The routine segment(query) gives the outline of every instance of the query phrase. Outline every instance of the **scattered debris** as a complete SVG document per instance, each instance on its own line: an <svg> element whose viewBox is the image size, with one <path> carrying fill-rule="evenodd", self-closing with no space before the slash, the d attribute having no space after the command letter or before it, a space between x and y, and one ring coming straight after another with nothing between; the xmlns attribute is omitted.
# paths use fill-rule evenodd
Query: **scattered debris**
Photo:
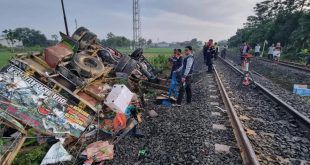
<svg viewBox="0 0 310 165"><path fill-rule="evenodd" d="M70 36L60 33L62 39L58 44L46 48L43 53L21 54L10 60L9 64L2 68L0 74L0 118L7 116L5 122L18 131L22 131L23 137L28 133L25 126L32 128L36 131L36 136L45 135L58 139L65 139L62 143L56 143L51 147L41 164L48 164L71 160L71 153L81 152L73 145L92 142L83 153L88 159L85 164L108 159L113 159L113 146L130 132L137 137L144 136L139 128L142 121L143 101L143 92L150 88L167 89L167 82L157 77L158 71L151 65L143 55L143 49L138 49L128 56L123 54L112 48L104 46L97 42L96 35L84 27L80 27ZM99 133L105 133L111 135L109 140L113 141L113 145L103 141L94 142L98 137ZM19 151L26 138L23 138L12 155L11 161ZM65 149L71 147L75 150L68 153ZM55 155L55 149L65 154ZM45 139L38 138L38 143L44 143ZM152 115L157 116L155 110ZM2 156L0 162L4 162ZM140 93L136 94L132 91Z"/></svg>
<svg viewBox="0 0 310 165"><path fill-rule="evenodd" d="M138 153L138 155L141 159L141 157L145 157L147 153L147 150L145 149L140 149Z"/></svg>
<svg viewBox="0 0 310 165"><path fill-rule="evenodd" d="M85 150L80 154L83 155L87 156L87 160L83 163L87 165L89 164L90 165L95 162L100 162L104 160L109 160L113 159L114 152L113 147L114 149L114 145L109 144L109 142L107 141L99 141L92 143L87 146Z"/></svg>
<svg viewBox="0 0 310 165"><path fill-rule="evenodd" d="M157 117L158 115L155 110L150 110L149 112L148 110L148 115L153 118Z"/></svg>
<svg viewBox="0 0 310 165"><path fill-rule="evenodd" d="M53 145L52 146L47 153L43 159L41 163L41 165L54 164L61 162L69 161L73 158L72 157L66 150L63 146L61 142L58 142Z"/></svg>

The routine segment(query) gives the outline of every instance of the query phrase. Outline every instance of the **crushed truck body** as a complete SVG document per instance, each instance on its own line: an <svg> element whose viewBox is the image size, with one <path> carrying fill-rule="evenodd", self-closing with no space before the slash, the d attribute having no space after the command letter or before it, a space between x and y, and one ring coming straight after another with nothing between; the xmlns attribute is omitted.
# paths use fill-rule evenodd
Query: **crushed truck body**
<svg viewBox="0 0 310 165"><path fill-rule="evenodd" d="M137 130L137 126L141 121L141 114L143 108L141 104L141 96L135 94L140 91L139 86L144 83L159 83L160 81L156 75L158 73L146 59L143 55L143 49L136 49L131 55L127 56L110 47L106 47L96 42L98 37L83 26L76 30L72 36L67 36L61 33L62 39L58 44L46 48L42 53L20 54L10 60L9 64L1 69L0 78L0 105L1 117L8 116L18 123L13 126L13 121L5 122L17 131L22 131L16 129L16 125L21 124L23 126L22 135L26 134L26 129L32 128L42 135L50 136L54 136L62 140L63 146L70 146L70 143L77 142L82 138L93 135L92 131L100 131L110 135L109 144L114 145L124 136L132 130ZM9 159L5 158L6 153L1 153L0 163L10 164L15 157ZM16 153L22 147L17 147ZM96 142L94 138L92 142Z"/></svg>

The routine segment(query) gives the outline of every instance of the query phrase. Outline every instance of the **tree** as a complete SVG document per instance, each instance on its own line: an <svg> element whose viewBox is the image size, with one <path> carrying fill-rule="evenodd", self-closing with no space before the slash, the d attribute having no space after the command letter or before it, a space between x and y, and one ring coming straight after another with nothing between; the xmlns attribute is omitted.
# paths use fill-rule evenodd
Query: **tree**
<svg viewBox="0 0 310 165"><path fill-rule="evenodd" d="M14 52L14 47L13 49L14 44L16 41L14 37L14 31L10 29L8 30L4 30L4 32L3 30L4 36L7 41L11 46L11 51Z"/></svg>
<svg viewBox="0 0 310 165"><path fill-rule="evenodd" d="M138 39L138 43L139 47L144 47L146 44L146 39L145 39L141 37Z"/></svg>
<svg viewBox="0 0 310 165"><path fill-rule="evenodd" d="M114 38L116 36L111 32L110 31L107 35L107 39Z"/></svg>
<svg viewBox="0 0 310 165"><path fill-rule="evenodd" d="M24 46L36 46L34 45L46 46L47 42L47 40L44 34L37 30L26 28L17 28L13 30L11 30L12 38L17 40L22 41ZM9 30L6 30L3 32L7 31L11 31Z"/></svg>
<svg viewBox="0 0 310 165"><path fill-rule="evenodd" d="M123 36L116 36L112 33L111 32L107 34L107 39L100 40L102 41L100 42L104 45L112 47L129 47L131 43L131 41L125 37Z"/></svg>
<svg viewBox="0 0 310 165"><path fill-rule="evenodd" d="M254 8L255 15L248 17L246 22L243 28L237 30L236 34L228 40L230 46L239 46L242 41L247 41L251 44L259 43L263 43L266 39L270 44L280 42L284 46L283 53L281 57L286 58L299 60L300 59L297 54L310 46L309 36L310 32L310 1L306 0L265 0L257 4Z"/></svg>
<svg viewBox="0 0 310 165"><path fill-rule="evenodd" d="M58 42L58 35L54 34L52 34L51 36L52 40L53 38L55 42Z"/></svg>
<svg viewBox="0 0 310 165"><path fill-rule="evenodd" d="M152 40L150 39L147 40L147 44L149 47L152 43Z"/></svg>

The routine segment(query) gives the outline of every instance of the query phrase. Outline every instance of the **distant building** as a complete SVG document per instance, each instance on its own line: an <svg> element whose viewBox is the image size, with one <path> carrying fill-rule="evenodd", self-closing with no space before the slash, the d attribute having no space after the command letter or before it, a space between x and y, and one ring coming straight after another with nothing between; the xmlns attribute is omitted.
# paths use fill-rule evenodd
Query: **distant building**
<svg viewBox="0 0 310 165"><path fill-rule="evenodd" d="M19 47L23 47L23 45L22 41L16 40L14 40L14 44L12 46L10 42L11 41L9 41L4 38L0 38L0 45L7 47L15 47L13 48Z"/></svg>
<svg viewBox="0 0 310 165"><path fill-rule="evenodd" d="M170 44L165 42L160 42L155 44L156 46L157 47L162 48L166 48L170 46Z"/></svg>

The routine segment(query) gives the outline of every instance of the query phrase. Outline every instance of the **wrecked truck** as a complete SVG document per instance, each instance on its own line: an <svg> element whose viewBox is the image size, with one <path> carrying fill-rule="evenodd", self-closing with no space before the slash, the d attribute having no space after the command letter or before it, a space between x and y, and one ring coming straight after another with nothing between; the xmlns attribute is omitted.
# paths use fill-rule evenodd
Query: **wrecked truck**
<svg viewBox="0 0 310 165"><path fill-rule="evenodd" d="M141 116L142 105L141 104L141 96L134 93L139 91L139 83L141 86L141 81L153 83L160 81L156 76L158 72L147 60L143 55L143 49L137 49L130 55L125 55L112 48L104 46L97 42L97 36L84 27L80 27L70 36L60 33L62 40L58 44L46 48L42 53L18 54L10 60L9 64L1 69L0 78L0 109L2 120L9 126L20 132L23 136L27 134L27 129L33 128L42 135L47 135L60 137L64 139L64 145L68 145L74 141L84 137L93 129L99 130L108 134L112 135L111 144L115 144L131 130L137 131L137 125L142 121ZM21 144L15 144L19 146L6 153L2 153L1 163L10 164L21 147ZM70 141L66 143L66 139L70 139ZM25 139L19 141L23 143Z"/></svg>

